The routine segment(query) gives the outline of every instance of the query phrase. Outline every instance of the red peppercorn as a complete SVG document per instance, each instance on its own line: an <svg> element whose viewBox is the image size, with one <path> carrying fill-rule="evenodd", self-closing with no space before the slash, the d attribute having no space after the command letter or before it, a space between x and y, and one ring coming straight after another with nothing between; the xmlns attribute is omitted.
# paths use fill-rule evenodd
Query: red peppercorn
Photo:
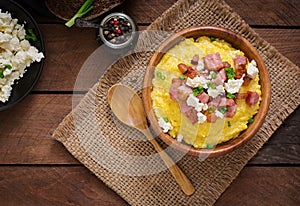
<svg viewBox="0 0 300 206"><path fill-rule="evenodd" d="M114 20L114 24L116 25L120 23L119 22L118 20Z"/></svg>
<svg viewBox="0 0 300 206"><path fill-rule="evenodd" d="M116 32L117 34L121 34L121 30L119 29L117 29Z"/></svg>

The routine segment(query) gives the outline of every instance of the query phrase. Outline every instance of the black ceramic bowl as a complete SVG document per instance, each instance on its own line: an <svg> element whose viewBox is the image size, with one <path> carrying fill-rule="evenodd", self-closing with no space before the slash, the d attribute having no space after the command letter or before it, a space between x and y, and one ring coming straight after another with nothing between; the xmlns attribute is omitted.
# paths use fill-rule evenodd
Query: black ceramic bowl
<svg viewBox="0 0 300 206"><path fill-rule="evenodd" d="M10 97L8 101L4 103L0 102L0 111L4 110L13 106L20 101L30 92L37 82L39 78L43 68L44 62L44 58L39 62L31 63L30 67L26 68L27 71L22 78L16 81L13 86ZM37 41L33 42L31 40L30 44L34 46L40 51L38 52L43 52L45 57L45 49L42 35L38 26L36 22L30 14L25 9L15 2L9 0L7 1L0 1L0 9L4 12L8 11L12 16L12 18L17 18L19 24L24 24L25 29L33 29L37 37Z"/></svg>

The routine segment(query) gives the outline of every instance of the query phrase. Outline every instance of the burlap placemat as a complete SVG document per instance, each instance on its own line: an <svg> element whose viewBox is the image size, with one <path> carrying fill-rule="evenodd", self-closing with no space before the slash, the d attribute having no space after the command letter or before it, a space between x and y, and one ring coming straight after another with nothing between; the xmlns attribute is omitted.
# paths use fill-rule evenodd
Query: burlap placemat
<svg viewBox="0 0 300 206"><path fill-rule="evenodd" d="M191 196L184 195L168 171L164 170L147 175L142 175L146 172L158 170L163 164L155 155L155 151L147 141L142 141L140 133L119 123L111 113L106 98L108 88L115 83L121 82L130 86L139 91L142 86L143 74L152 52L141 52L122 59L110 67L100 80L87 94L80 103L63 121L54 133L54 138L61 142L69 151L73 155L106 184L132 205L212 205L236 177L246 164L257 152L284 120L299 104L299 83L300 69L282 55L273 47L261 38L222 0L180 0L147 28L169 31L176 31L192 25L213 25L228 28L245 37L255 46L264 60L268 69L272 86L272 97L269 112L263 125L257 134L243 147L227 155L217 158L212 158L201 161L196 157L186 156L179 158L181 154L169 148L168 153L175 159L180 159L178 164L186 174L196 188L196 192ZM156 45L162 40L141 35L141 39L137 46ZM135 160L144 156L151 157L146 161Z"/></svg>

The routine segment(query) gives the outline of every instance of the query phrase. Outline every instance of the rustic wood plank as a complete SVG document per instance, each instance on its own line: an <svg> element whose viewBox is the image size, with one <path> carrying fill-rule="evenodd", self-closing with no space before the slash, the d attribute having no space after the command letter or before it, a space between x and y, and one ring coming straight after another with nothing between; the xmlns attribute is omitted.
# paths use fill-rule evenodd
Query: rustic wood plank
<svg viewBox="0 0 300 206"><path fill-rule="evenodd" d="M61 144L52 138L53 131L63 119L72 109L72 94L32 94L14 107L8 110L1 112L0 119L0 148L0 164L80 164L67 151ZM270 140L254 158L249 164L300 164L299 150L300 140L300 134L299 130L295 130L295 125L299 124L300 111L299 107L285 122L271 138ZM81 99L83 95L75 95L74 100L75 104ZM283 138L283 136L289 138Z"/></svg>
<svg viewBox="0 0 300 206"><path fill-rule="evenodd" d="M128 205L125 201L92 174L89 170L82 166L70 167L50 167L46 166L42 167L18 166L19 167L5 166L0 166L0 199L1 205L10 206L17 205L21 206L36 205L87 205L91 206L96 205L106 206L113 205Z"/></svg>
<svg viewBox="0 0 300 206"><path fill-rule="evenodd" d="M82 166L62 167L52 167L42 166L38 167L22 166L13 167L9 166L0 166L0 202L4 205L67 205L101 205L105 206L112 205L128 205L127 203L95 177L92 173ZM228 205L283 205L296 206L299 202L300 168L288 167L278 167L274 168L262 167L246 167L228 189L224 193L217 202L215 206Z"/></svg>
<svg viewBox="0 0 300 206"><path fill-rule="evenodd" d="M300 65L300 60L299 56L300 50L299 46L300 38L300 29L273 29L257 28L255 29L254 29L260 36L261 37L268 42L273 46L282 54L290 60L299 67Z"/></svg>
<svg viewBox="0 0 300 206"><path fill-rule="evenodd" d="M73 91L77 76L86 60L100 45L96 38L96 30L92 29L87 29L73 28L69 29L62 25L56 25L44 24L40 26L44 35L46 47L46 57L45 66L40 79L34 90L37 91ZM295 42L300 42L300 29L255 29L260 35L278 49L278 51L282 53L293 62L299 66L300 66L300 59L298 55L300 52L300 47ZM109 62L111 55L110 53L101 52L96 54L97 58L87 71L83 73L85 82L81 85L76 87L76 90L86 90L97 81L111 62Z"/></svg>
<svg viewBox="0 0 300 206"><path fill-rule="evenodd" d="M63 119L72 109L72 96L59 94L57 95L51 95L44 94L40 95L30 95L14 107L2 112L0 116L0 130L2 131L0 135L0 164L79 164L67 151L61 144L52 138L52 135L55 129ZM80 99L81 95L76 95L74 98Z"/></svg>
<svg viewBox="0 0 300 206"><path fill-rule="evenodd" d="M225 0L228 5L232 7L234 11L238 13L248 24L255 26L300 26L300 11L299 13L300 5L300 1L296 0L275 0L277 1L271 0L253 0L249 1L239 0Z"/></svg>
<svg viewBox="0 0 300 206"><path fill-rule="evenodd" d="M245 167L238 177L216 202L215 206L241 205L246 206L261 205L259 206L278 205L285 205L294 206L299 205L300 199L299 193L300 187L300 167L277 167L273 168L265 167Z"/></svg>
<svg viewBox="0 0 300 206"><path fill-rule="evenodd" d="M63 25L41 25L41 29L44 36L45 43L46 47L46 57L44 69L41 76L39 81L34 90L53 91L72 91L76 80L77 75L82 65L85 61L100 44L96 41L96 32L94 29L68 28Z"/></svg>
<svg viewBox="0 0 300 206"><path fill-rule="evenodd" d="M273 0L253 0L249 1L237 0L225 0L228 5L232 7L234 11L238 13L248 24L255 26L300 26L300 2L297 0L276 0L276 2ZM127 13L139 24L149 24L161 15L165 11L173 5L177 0L151 0L153 1L141 0L137 1L133 0L127 0L119 7L111 11L123 11ZM50 12L45 9L47 9L42 1L34 0L29 1L23 0L16 0L22 5L31 12L37 21L41 23L62 23L63 21L57 18ZM43 12L39 11L42 9Z"/></svg>
<svg viewBox="0 0 300 206"><path fill-rule="evenodd" d="M270 164L268 165L281 163L288 164L300 164L299 158L300 150L300 132L298 128L299 123L300 119L300 107L293 112L275 132L268 141L251 160L248 164Z"/></svg>

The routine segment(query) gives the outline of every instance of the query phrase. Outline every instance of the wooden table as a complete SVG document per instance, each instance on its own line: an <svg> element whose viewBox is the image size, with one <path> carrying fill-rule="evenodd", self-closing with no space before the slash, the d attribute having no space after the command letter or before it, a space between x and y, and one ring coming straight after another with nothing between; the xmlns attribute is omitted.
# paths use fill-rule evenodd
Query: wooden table
<svg viewBox="0 0 300 206"><path fill-rule="evenodd" d="M30 11L38 22L44 36L46 48L46 60L44 70L38 83L33 90L23 101L12 108L0 113L0 205L127 205L127 203L114 192L107 187L86 168L70 155L62 145L51 137L54 130L67 114L71 111L73 90L74 84L78 73L85 60L100 44L95 40L97 32L93 29L68 28L64 26L62 22L46 12L40 12L30 7L30 1L18 0L22 5ZM299 205L300 201L300 155L300 134L299 130L300 118L300 109L298 108L282 125L272 136L255 157L251 160L232 184L219 199L215 205ZM249 1L237 0L225 0L231 7L266 40L297 65L300 66L300 0L253 0ZM138 1L128 0L117 10L122 10L134 18L141 31L173 4L176 0L155 0L151 1L143 0ZM33 0L37 4L33 7L42 9L43 1ZM85 90L77 95L81 99Z"/></svg>

